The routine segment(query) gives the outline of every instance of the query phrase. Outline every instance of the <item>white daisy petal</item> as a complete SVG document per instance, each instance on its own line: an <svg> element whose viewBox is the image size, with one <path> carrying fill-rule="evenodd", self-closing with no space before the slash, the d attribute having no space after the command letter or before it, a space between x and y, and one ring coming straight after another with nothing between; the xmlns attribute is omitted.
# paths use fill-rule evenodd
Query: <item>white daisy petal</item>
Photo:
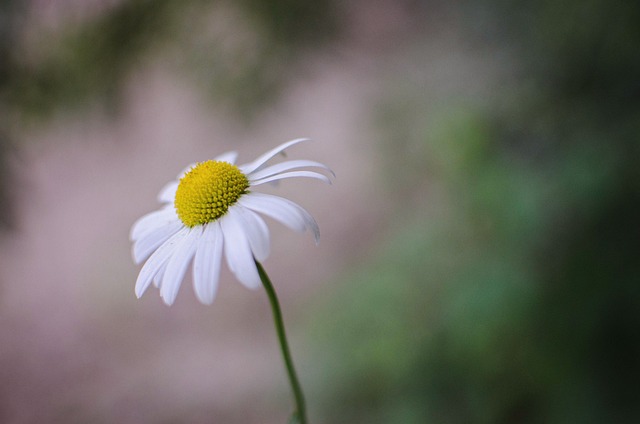
<svg viewBox="0 0 640 424"><path fill-rule="evenodd" d="M302 232L309 228L313 232L316 245L319 241L319 229L317 224L311 215L303 208L290 200L280 197L262 193L252 192L238 199L238 203L254 211L268 216L280 222L286 226L296 231Z"/></svg>
<svg viewBox="0 0 640 424"><path fill-rule="evenodd" d="M308 141L310 140L306 138L299 138L282 144L262 155L253 161L249 163L239 166L240 170L245 174L249 174L259 169L262 165L275 156L279 153L292 146L301 142Z"/></svg>
<svg viewBox="0 0 640 424"><path fill-rule="evenodd" d="M153 284L156 288L160 289L162 282L162 278L164 277L164 273L166 269L167 263L168 262L164 262L164 263L160 268L156 275L153 278Z"/></svg>
<svg viewBox="0 0 640 424"><path fill-rule="evenodd" d="M173 203L175 199L175 195L180 181L171 181L165 185L158 195L158 201L162 203Z"/></svg>
<svg viewBox="0 0 640 424"><path fill-rule="evenodd" d="M178 232L183 225L178 219L174 221L171 221L157 228L141 237L134 243L132 252L135 264L138 264L145 260L145 259L174 234Z"/></svg>
<svg viewBox="0 0 640 424"><path fill-rule="evenodd" d="M214 158L215 161L226 162L230 163L231 164L235 164L238 154L236 151L230 151L218 156Z"/></svg>
<svg viewBox="0 0 640 424"><path fill-rule="evenodd" d="M254 211L268 216L280 222L295 231L303 232L307 229L304 218L295 210L282 203L283 198L256 192L251 192L238 200L238 203L247 208Z"/></svg>
<svg viewBox="0 0 640 424"><path fill-rule="evenodd" d="M219 222L215 221L208 224L204 227L203 233L198 242L193 265L193 274L194 290L199 301L205 304L212 304L216 294L220 275L221 261L223 246L223 236Z"/></svg>
<svg viewBox="0 0 640 424"><path fill-rule="evenodd" d="M144 292L148 287L155 275L160 271L162 267L170 257L174 251L177 245L187 234L189 229L185 227L171 237L155 251L143 266L136 282L135 289L135 293L138 298L141 297Z"/></svg>
<svg viewBox="0 0 640 424"><path fill-rule="evenodd" d="M266 260L270 252L270 239L268 227L264 221L259 215L247 208L237 205L238 206L231 206L238 211L243 221L243 226L252 251L254 256L258 261L262 261Z"/></svg>
<svg viewBox="0 0 640 424"><path fill-rule="evenodd" d="M319 162L307 160L292 160L273 165L254 172L248 175L249 180L256 180L278 174L295 169L305 167L318 167L326 170L334 176L336 176L331 169L325 165Z"/></svg>
<svg viewBox="0 0 640 424"><path fill-rule="evenodd" d="M239 281L247 287L253 289L258 288L261 282L254 260L250 245L247 239L241 220L234 209L230 208L224 216L220 219L220 223L224 238L224 249L226 261L229 268Z"/></svg>
<svg viewBox="0 0 640 424"><path fill-rule="evenodd" d="M160 289L160 294L162 298L167 305L171 305L174 301L176 297L185 273L194 255L198 239L202 233L202 226L197 226L190 229L188 233L180 242L176 247L172 255L167 264L162 281Z"/></svg>
<svg viewBox="0 0 640 424"><path fill-rule="evenodd" d="M163 208L163 209L144 215L134 223L130 232L130 240L134 241L140 238L145 234L169 222L176 220L177 217L173 208Z"/></svg>
<svg viewBox="0 0 640 424"><path fill-rule="evenodd" d="M257 180L251 181L251 186L259 185L267 182L280 180L287 178L301 177L312 178L320 180L326 183L331 184L331 180L324 175L313 171L293 171L289 172L286 172L274 175Z"/></svg>

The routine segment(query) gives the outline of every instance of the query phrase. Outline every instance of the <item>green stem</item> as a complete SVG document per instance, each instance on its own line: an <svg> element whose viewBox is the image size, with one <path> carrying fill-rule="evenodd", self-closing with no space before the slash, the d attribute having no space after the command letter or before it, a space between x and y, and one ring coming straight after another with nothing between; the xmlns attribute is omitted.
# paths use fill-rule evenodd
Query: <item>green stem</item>
<svg viewBox="0 0 640 424"><path fill-rule="evenodd" d="M296 422L300 424L307 424L305 402L303 392L297 376L294 367L285 332L282 314L277 296L272 284L262 265L257 261L255 261L259 275L267 293L271 306L275 323L276 330L287 372L294 396L296 406L296 410L293 418L291 422Z"/></svg>

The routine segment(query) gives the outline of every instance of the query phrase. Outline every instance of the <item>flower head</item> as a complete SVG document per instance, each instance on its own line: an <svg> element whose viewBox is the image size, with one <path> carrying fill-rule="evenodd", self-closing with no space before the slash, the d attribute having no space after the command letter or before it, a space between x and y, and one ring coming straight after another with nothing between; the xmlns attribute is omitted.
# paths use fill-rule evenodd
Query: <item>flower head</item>
<svg viewBox="0 0 640 424"><path fill-rule="evenodd" d="M308 160L289 160L267 167L268 161L286 149L307 139L296 139L280 145L247 164L235 166L237 153L229 152L210 160L192 165L161 190L158 200L165 205L159 210L148 214L135 221L129 238L133 241L133 259L138 264L146 260L136 281L135 292L139 298L152 283L160 289L160 295L166 304L172 305L189 265L193 263L193 280L196 296L202 303L211 304L215 298L223 254L229 268L239 281L248 288L260 287L260 279L255 262L268 258L270 246L269 230L261 215L266 215L297 231L303 232L308 229L314 234L316 244L319 240L319 229L313 217L299 205L282 197L252 191L253 188L264 183L292 177L308 177L330 183L330 178L316 170L321 169L332 175L332 171L323 164Z"/></svg>

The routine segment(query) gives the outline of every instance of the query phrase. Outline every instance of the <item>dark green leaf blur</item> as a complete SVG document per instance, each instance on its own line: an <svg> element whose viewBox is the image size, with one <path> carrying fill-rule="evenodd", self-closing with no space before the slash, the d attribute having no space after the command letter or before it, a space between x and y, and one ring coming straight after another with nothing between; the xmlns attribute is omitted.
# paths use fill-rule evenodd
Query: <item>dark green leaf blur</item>
<svg viewBox="0 0 640 424"><path fill-rule="evenodd" d="M344 288L333 294L314 335L333 355L317 357L319 370L330 369L320 390L330 422L371 423L632 423L640 421L640 223L640 8L637 2L594 2L469 2L460 4L460 17L478 54L501 54L513 58L512 69L500 70L501 78L478 101L456 98L435 107L413 91L392 92L379 109L380 148L386 152L387 197L398 206L396 230L359 268L340 281Z"/></svg>

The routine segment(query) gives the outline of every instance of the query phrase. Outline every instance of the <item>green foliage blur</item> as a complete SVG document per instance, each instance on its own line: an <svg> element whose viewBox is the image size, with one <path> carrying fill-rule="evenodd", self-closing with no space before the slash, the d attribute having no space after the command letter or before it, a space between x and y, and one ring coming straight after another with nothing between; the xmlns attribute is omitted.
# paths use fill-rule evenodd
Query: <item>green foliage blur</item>
<svg viewBox="0 0 640 424"><path fill-rule="evenodd" d="M489 1L464 3L462 17L477 48L500 51L516 60L504 79L482 102L453 102L435 113L419 95L390 100L379 114L380 142L387 158L387 195L398 207L391 218L396 231L355 271L336 284L312 335L318 354L314 361L322 376L314 395L321 397L325 422L368 423L640 423L640 223L640 2L571 1L513 2Z"/></svg>

